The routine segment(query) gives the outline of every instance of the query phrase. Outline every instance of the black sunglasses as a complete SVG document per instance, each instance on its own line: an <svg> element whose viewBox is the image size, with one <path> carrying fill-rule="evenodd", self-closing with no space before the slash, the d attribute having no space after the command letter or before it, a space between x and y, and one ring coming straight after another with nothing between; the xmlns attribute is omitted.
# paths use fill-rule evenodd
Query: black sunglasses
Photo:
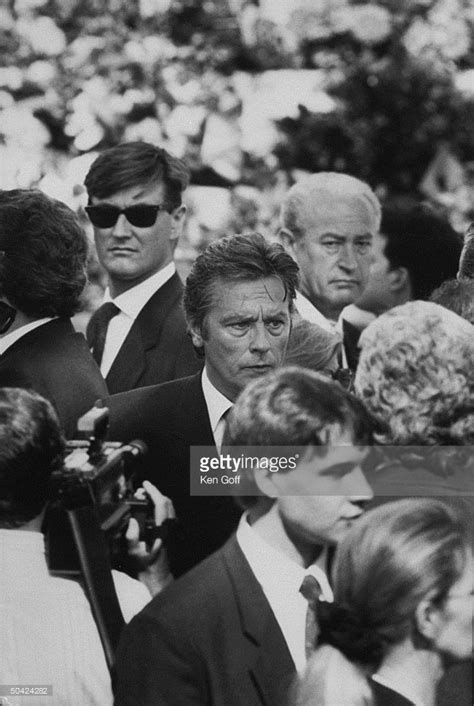
<svg viewBox="0 0 474 706"><path fill-rule="evenodd" d="M160 210L166 210L165 205L159 205L137 204L123 209L110 205L87 205L85 209L92 224L97 227L102 228L109 228L114 227L121 213L124 214L129 223L133 226L143 228L150 227L154 225Z"/></svg>

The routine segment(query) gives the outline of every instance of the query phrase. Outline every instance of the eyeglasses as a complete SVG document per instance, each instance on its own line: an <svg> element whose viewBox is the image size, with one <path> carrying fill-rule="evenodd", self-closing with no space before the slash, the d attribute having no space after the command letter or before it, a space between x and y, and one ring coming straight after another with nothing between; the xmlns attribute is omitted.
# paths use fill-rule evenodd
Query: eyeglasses
<svg viewBox="0 0 474 706"><path fill-rule="evenodd" d="M110 205L95 205L87 206L85 209L92 224L97 227L102 228L110 228L115 226L120 215L124 214L128 222L133 226L141 228L151 227L155 224L159 210L166 210L165 205L138 204L121 209L119 207Z"/></svg>

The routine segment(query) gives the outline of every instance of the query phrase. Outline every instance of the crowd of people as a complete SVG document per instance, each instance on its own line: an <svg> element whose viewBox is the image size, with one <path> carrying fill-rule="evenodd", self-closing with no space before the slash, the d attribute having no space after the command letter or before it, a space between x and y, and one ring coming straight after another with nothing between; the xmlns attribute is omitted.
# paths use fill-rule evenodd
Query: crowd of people
<svg viewBox="0 0 474 706"><path fill-rule="evenodd" d="M321 172L297 180L282 200L279 231L271 242L259 233L230 234L213 240L195 260L184 284L178 275L174 257L187 212L182 195L190 179L185 163L163 149L145 142L125 142L100 153L84 179L97 255L108 279L103 301L88 323L86 340L71 324L86 282L87 242L76 215L66 205L32 189L0 190L0 541L2 653L0 681L8 685L51 685L53 696L34 696L34 704L79 704L253 706L467 706L472 704L472 524L474 412L473 337L474 232L462 239L443 218L422 204L385 208L367 184L345 173ZM80 579L51 574L43 534L47 525L51 478L65 462L65 439L74 440L79 417L97 402L109 409L109 440L125 444L141 438L147 449L136 484L154 505L154 543L145 545L136 520L130 520L124 546L129 574L113 571L114 586L125 622L111 673L99 638L104 636ZM227 451L249 448L256 463L243 463L231 489L192 493L203 473L194 460L203 454L215 469ZM275 468L264 459L297 448L294 462Z"/></svg>

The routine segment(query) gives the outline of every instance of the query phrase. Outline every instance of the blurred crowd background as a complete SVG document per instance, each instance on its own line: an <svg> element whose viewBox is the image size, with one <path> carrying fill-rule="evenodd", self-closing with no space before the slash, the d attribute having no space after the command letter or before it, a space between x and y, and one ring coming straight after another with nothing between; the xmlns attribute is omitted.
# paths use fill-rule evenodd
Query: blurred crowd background
<svg viewBox="0 0 474 706"><path fill-rule="evenodd" d="M0 189L35 186L75 208L88 228L83 209L87 201L82 184L86 171L100 150L123 141L142 140L158 144L189 162L193 182L187 193L188 223L177 258L185 275L189 263L210 240L225 233L258 230L271 239L276 235L281 194L304 173L322 170L345 171L369 182L383 202L428 199L462 232L474 217L474 4L467 0L202 0L4 0L0 8ZM92 259L86 307L95 307L102 280L97 263Z"/></svg>

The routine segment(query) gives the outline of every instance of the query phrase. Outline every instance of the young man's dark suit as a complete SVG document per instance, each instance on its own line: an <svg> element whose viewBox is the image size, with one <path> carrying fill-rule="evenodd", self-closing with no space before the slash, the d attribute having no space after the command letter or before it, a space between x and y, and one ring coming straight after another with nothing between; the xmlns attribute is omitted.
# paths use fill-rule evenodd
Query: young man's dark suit
<svg viewBox="0 0 474 706"><path fill-rule="evenodd" d="M172 277L150 298L138 315L118 353L106 377L107 386L111 394L118 393L187 376L201 369L202 365L196 356L190 339L186 332L186 325L182 305L183 286L178 274L174 273ZM93 314L87 328L87 339L92 346L96 333L96 318Z"/></svg>
<svg viewBox="0 0 474 706"><path fill-rule="evenodd" d="M69 318L58 318L37 327L20 338L10 346L0 358L0 386L20 387L34 390L52 402L56 409L64 432L67 438L74 438L78 418L92 407L96 401L107 394L107 387L98 367L93 359L84 336L75 331Z"/></svg>
<svg viewBox="0 0 474 706"><path fill-rule="evenodd" d="M414 706L413 702L409 700L397 692L373 680L369 680L374 699L374 706Z"/></svg>
<svg viewBox="0 0 474 706"><path fill-rule="evenodd" d="M153 706L187 706L191 704L213 706L278 706L285 703L285 694L295 673L295 667L281 630L263 592L233 535L225 546L159 595L128 625L123 634L116 663L117 683L116 706Z"/></svg>
<svg viewBox="0 0 474 706"><path fill-rule="evenodd" d="M170 565L174 574L178 576L199 562L222 545L236 527L240 512L231 497L189 497L189 451L191 446L207 446L215 448L214 440L201 384L201 372L193 376L112 396L104 401L110 410L109 439L128 442L136 438L142 439L147 445L149 452L145 461L145 476L164 494L173 500L179 523L174 539L169 546Z"/></svg>

